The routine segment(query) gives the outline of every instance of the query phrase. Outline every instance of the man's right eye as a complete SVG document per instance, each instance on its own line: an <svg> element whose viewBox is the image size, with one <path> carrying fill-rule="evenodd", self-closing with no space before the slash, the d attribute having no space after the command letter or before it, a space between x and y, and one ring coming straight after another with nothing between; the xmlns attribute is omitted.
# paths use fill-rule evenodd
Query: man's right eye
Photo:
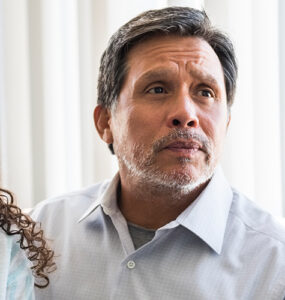
<svg viewBox="0 0 285 300"><path fill-rule="evenodd" d="M148 93L153 94L159 94L166 93L165 89L162 87L161 87L157 86L159 87L154 87L148 90Z"/></svg>

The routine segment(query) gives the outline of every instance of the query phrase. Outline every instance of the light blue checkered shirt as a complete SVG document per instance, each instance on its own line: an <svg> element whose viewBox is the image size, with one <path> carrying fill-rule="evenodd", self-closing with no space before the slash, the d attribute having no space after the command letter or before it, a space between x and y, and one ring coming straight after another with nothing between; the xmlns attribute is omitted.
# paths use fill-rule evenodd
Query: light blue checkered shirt
<svg viewBox="0 0 285 300"><path fill-rule="evenodd" d="M83 190L43 202L34 211L33 217L42 223L46 236L52 239L57 258L57 270L51 274L51 284L47 289L37 290L37 299L76 299L80 300L97 299L114 299L118 300L135 299L158 299L169 300L184 299L201 300L205 299L232 300L258 300L283 299L285 295L285 230L269 215L260 209L252 202L231 188L226 181L219 166L208 186L192 204L173 221L156 231L154 239L135 251L128 229L126 221L117 206L116 199L116 191L120 175L116 175L112 181L98 184Z"/></svg>
<svg viewBox="0 0 285 300"><path fill-rule="evenodd" d="M9 236L0 229L0 300L34 300L34 281L30 267L31 266L24 252L16 241L17 241L16 237Z"/></svg>

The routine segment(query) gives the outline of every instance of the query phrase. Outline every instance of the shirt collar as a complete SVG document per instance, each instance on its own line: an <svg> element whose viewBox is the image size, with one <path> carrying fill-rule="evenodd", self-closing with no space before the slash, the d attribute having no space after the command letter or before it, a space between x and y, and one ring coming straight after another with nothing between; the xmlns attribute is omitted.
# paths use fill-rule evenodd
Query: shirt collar
<svg viewBox="0 0 285 300"><path fill-rule="evenodd" d="M215 252L219 254L221 253L228 216L233 196L232 191L226 179L220 166L218 166L212 178L207 186L192 204L178 216L174 223L181 225L197 235L201 239L209 245ZM101 205L106 215L111 215L119 211L116 200L117 188L120 178L119 173L117 173L109 184L105 191L98 198L87 210L78 222L81 222L93 213L97 207ZM161 229L166 229L171 223L173 227L173 221L172 221Z"/></svg>
<svg viewBox="0 0 285 300"><path fill-rule="evenodd" d="M119 211L119 207L118 209L116 198L117 200L117 189L119 182L120 178L119 173L116 173L116 174L108 185L108 186L104 192L95 200L81 217L78 221L78 224L89 216L101 205L105 214L110 215Z"/></svg>
<svg viewBox="0 0 285 300"><path fill-rule="evenodd" d="M233 194L220 166L219 165L216 169L214 174L208 185L191 205L179 215L176 221L180 224L194 233L210 246L217 254L221 253L229 212L231 206Z"/></svg>

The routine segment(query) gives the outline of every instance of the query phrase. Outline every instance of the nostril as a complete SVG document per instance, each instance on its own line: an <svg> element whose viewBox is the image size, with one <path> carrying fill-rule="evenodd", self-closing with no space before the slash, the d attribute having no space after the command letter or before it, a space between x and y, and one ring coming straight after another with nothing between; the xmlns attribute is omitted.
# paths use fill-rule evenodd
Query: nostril
<svg viewBox="0 0 285 300"><path fill-rule="evenodd" d="M180 121L176 119L175 118L172 122L174 126L176 126L180 124Z"/></svg>
<svg viewBox="0 0 285 300"><path fill-rule="evenodd" d="M196 126L195 125L195 121L191 121L187 123L187 126L192 127Z"/></svg>

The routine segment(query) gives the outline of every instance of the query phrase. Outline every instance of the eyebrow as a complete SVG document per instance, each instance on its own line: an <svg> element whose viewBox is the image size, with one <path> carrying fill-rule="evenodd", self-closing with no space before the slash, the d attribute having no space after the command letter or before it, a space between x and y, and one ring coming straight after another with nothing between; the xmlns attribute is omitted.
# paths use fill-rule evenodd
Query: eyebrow
<svg viewBox="0 0 285 300"><path fill-rule="evenodd" d="M170 69L161 68L163 69L159 69L153 70L148 71L142 75L139 79L141 81L153 81L158 80L164 78L171 78L174 76L174 72L169 70Z"/></svg>
<svg viewBox="0 0 285 300"><path fill-rule="evenodd" d="M214 85L219 86L218 82L216 78L210 74L196 69L191 69L189 72L190 75L195 78L201 81L209 82L210 83Z"/></svg>

